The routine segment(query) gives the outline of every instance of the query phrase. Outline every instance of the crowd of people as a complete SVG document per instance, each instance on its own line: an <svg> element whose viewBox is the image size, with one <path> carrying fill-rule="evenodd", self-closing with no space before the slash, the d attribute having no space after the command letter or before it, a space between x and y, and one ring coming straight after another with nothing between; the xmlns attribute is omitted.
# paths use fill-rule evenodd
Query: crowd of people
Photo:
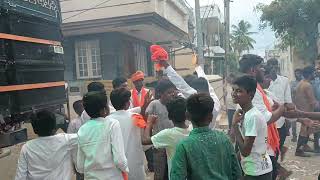
<svg viewBox="0 0 320 180"><path fill-rule="evenodd" d="M82 100L74 102L73 107L78 116L69 123L68 133L56 134L56 120L54 114L49 111L41 111L32 115L31 120L33 130L39 137L24 144L21 150L15 180L55 179L70 180L75 172L78 179L120 180L146 180L144 161L147 160L147 169L154 173L154 180L210 180L232 180L245 179L274 180L278 177L287 177L292 173L280 165L279 157L283 160L288 149L284 145L285 140L288 133L288 124L301 123L301 130L298 139L296 155L306 157L307 145L310 134L317 132L317 120L320 114L312 112L319 106L311 84L313 69L307 67L303 71L303 79L296 77L300 82L293 83L291 88L288 78L279 75L278 60L272 59L264 66L262 57L250 54L242 56L240 63L241 76L230 79L232 89L231 98L235 107L229 111L229 134L216 130L215 125L216 118L221 108L219 99L209 82L201 66L196 66L195 74L182 78L168 63L168 55L164 49L159 46L152 46L152 58L163 71L163 76L156 81L156 88L152 90L146 88L144 84L144 72L138 71L130 77L135 87L130 91L126 78L120 77L113 80L113 89L109 97L103 84L99 82L92 82L87 86L88 93L84 95ZM319 151L319 146L316 142L320 135L315 133L315 150ZM294 89L293 94L293 102L290 89ZM292 103L297 101L296 106Z"/></svg>

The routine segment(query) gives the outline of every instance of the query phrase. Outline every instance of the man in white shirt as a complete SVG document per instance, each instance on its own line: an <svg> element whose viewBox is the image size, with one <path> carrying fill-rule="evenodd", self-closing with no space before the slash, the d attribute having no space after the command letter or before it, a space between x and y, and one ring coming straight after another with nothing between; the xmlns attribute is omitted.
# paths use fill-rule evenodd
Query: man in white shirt
<svg viewBox="0 0 320 180"><path fill-rule="evenodd" d="M190 87L185 81L170 65L167 61L160 61L160 64L165 68L164 72L170 80L182 94L185 98L187 98L192 95L198 93L202 92L203 93L209 93L211 97L214 101L215 102L214 109L212 113L213 115L213 119L209 127L211 128L211 129L215 127L216 119L220 110L220 102L213 88L210 84L201 66L197 66L195 69L199 77L190 83L195 85L195 88Z"/></svg>
<svg viewBox="0 0 320 180"><path fill-rule="evenodd" d="M100 82L91 82L87 87L88 92L100 92L106 94L107 94L104 84L103 84ZM83 111L81 115L81 125L82 125L91 119L89 115L88 115L86 111ZM113 106L112 106L110 102L108 104L110 112L110 113L115 112L115 110Z"/></svg>
<svg viewBox="0 0 320 180"><path fill-rule="evenodd" d="M83 99L83 103L85 110L91 118L89 121L82 125L78 132L79 139L78 144L77 162L76 165L77 171L84 174L84 179L115 180L122 180L129 171L125 154L121 129L118 120L108 117L109 113L108 100L106 94L99 92L88 92Z"/></svg>
<svg viewBox="0 0 320 180"><path fill-rule="evenodd" d="M51 112L47 111L41 111L36 114L32 116L31 121L34 131L39 137L35 139L29 141L22 147L19 160L15 179L18 180L30 180L49 179L70 180L73 174L72 161L72 157L75 157L75 154L77 146L77 141L78 139L76 134L60 134L54 135L56 131L56 119L55 115Z"/></svg>
<svg viewBox="0 0 320 180"><path fill-rule="evenodd" d="M267 66L269 67L270 71L270 75L271 81L268 89L276 98L278 102L279 103L283 104L287 103L288 104L292 104L291 91L289 79L283 76L278 75L280 68L279 69L279 64L277 59L271 59L267 61ZM282 161L284 158L284 156L288 149L288 148L284 146L284 142L285 142L288 131L286 124L286 120L284 117L280 117L276 122L276 127L277 127L280 139L280 143L281 159Z"/></svg>
<svg viewBox="0 0 320 180"><path fill-rule="evenodd" d="M129 180L145 180L144 161L144 153L141 140L141 131L145 128L146 124L143 118L137 118L138 115L127 111L129 109L130 103L131 92L125 88L119 88L112 91L110 97L111 101L113 105L117 111L112 113L109 118L115 119L119 121L122 133L124 144L125 153L128 161L129 173Z"/></svg>
<svg viewBox="0 0 320 180"><path fill-rule="evenodd" d="M242 56L239 62L241 72L252 76L256 78L257 82L257 87L255 95L252 101L253 106L259 110L263 115L268 125L268 153L272 161L273 169L273 179L275 180L277 176L277 171L276 166L277 168L276 154L278 153L280 146L280 141L278 136L278 132L274 123L283 115L285 109L283 105L280 105L278 109L272 112L273 100L268 97L265 92L262 88L260 84L264 82L264 70L262 66L263 59L259 56L251 54L247 54Z"/></svg>
<svg viewBox="0 0 320 180"><path fill-rule="evenodd" d="M240 105L242 109L237 111L234 116L232 126L235 134L236 140L240 150L241 154L241 162L242 168L245 174L244 180L260 179L258 180L272 180L272 171L273 169L271 160L267 152L267 137L268 139L267 130L267 124L262 114L258 109L253 106L252 101L255 95L256 91L257 83L255 79L251 76L246 75L236 79L232 84L233 90L232 95L234 103ZM239 129L241 124L241 130Z"/></svg>

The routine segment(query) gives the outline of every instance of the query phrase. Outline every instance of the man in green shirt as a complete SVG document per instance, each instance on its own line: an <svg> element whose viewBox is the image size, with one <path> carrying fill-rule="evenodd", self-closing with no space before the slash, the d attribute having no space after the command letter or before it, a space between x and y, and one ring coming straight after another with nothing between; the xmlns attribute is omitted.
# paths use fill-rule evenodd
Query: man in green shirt
<svg viewBox="0 0 320 180"><path fill-rule="evenodd" d="M179 143L176 148L176 152L172 160L172 166L170 176L170 180L212 180L210 179L219 180L237 180L241 178L241 170L233 147L227 136L224 133L209 129L209 125L212 119L212 111L214 106L214 102L209 94L194 94L187 99L187 116L191 120L194 129L191 131L190 135Z"/></svg>

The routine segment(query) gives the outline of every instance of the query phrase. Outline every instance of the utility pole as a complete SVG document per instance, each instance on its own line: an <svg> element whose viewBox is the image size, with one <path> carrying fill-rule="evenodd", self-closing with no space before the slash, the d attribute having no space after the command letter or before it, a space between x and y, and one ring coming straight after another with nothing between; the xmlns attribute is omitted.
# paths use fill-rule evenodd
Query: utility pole
<svg viewBox="0 0 320 180"><path fill-rule="evenodd" d="M227 110L227 89L227 85L228 67L227 62L229 61L230 49L230 0L224 0L224 8L225 26L225 55L224 66L223 83L223 91L224 95L223 98L226 110L227 113Z"/></svg>
<svg viewBox="0 0 320 180"><path fill-rule="evenodd" d="M204 50L203 45L202 29L202 25L200 11L200 4L199 0L195 0L195 13L196 21L197 41L197 52L198 56L197 57L199 65L201 65L203 68L205 63L204 59L203 50Z"/></svg>

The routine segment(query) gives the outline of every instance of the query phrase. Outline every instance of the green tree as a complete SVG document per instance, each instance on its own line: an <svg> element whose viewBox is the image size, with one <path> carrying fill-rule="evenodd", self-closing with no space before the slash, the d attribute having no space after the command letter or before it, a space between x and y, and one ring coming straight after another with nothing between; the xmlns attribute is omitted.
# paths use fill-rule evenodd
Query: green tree
<svg viewBox="0 0 320 180"><path fill-rule="evenodd" d="M256 33L254 32L250 32L250 30L252 27L252 26L249 22L242 20L237 24L239 25L232 25L231 44L233 51L238 54L237 55L238 57L245 51L249 51L255 47L252 45L256 43L256 41L252 38L250 36Z"/></svg>
<svg viewBox="0 0 320 180"><path fill-rule="evenodd" d="M233 52L229 54L229 57L227 62L228 72L229 73L237 74L238 72L238 62L239 56L235 53Z"/></svg>
<svg viewBox="0 0 320 180"><path fill-rule="evenodd" d="M270 5L259 4L257 8L259 10L262 12L261 21L261 27L264 28L270 26L275 33L277 37L281 39L280 47L285 48L290 46L295 48L298 56L302 59L309 60L313 61L317 55L317 35L318 37L317 28L318 24L320 21L320 0L273 0Z"/></svg>

